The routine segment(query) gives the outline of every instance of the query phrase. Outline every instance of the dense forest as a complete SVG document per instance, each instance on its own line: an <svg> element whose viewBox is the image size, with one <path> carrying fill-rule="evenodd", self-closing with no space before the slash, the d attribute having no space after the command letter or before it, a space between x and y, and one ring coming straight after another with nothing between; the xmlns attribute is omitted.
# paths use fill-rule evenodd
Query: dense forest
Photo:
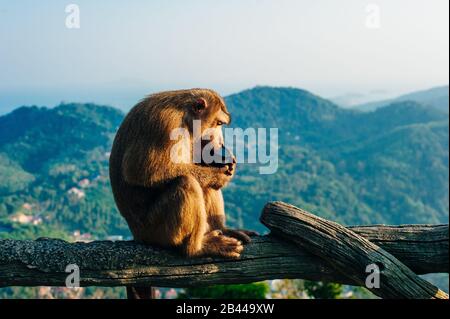
<svg viewBox="0 0 450 319"><path fill-rule="evenodd" d="M390 224L411 223L442 223L448 221L448 126L448 114L412 101L398 102L368 113L343 109L328 101L303 90L288 88L258 87L227 97L226 102L233 116L232 126L243 128L279 128L279 160L277 173L261 176L258 169L261 164L240 164L233 182L224 191L231 224L263 230L258 220L261 208L268 200L282 200L308 209L317 214L349 224L386 223ZM0 118L0 216L2 229L15 229L10 217L18 213L40 216L42 226L72 232L76 230L102 237L109 235L129 235L128 231L113 202L108 179L108 156L114 134L124 115L121 111L110 107L91 104L62 104L54 108L36 107L22 107ZM3 231L1 236L11 236L10 232Z"/></svg>
<svg viewBox="0 0 450 319"><path fill-rule="evenodd" d="M449 214L449 120L448 113L413 100L396 101L370 112L344 109L325 99L303 90L291 88L256 87L225 98L233 119L230 127L249 128L278 128L278 169L275 174L259 175L260 164L239 164L235 178L224 191L229 224L265 231L258 219L263 205L269 200L282 200L309 210L316 214L346 224L364 224L447 223ZM0 238L34 238L42 236L58 237L72 240L74 235L102 239L118 235L129 238L129 230L115 207L108 180L108 158L113 137L124 116L123 112L112 107L89 104L61 104L54 108L38 107L21 107L0 118Z"/></svg>

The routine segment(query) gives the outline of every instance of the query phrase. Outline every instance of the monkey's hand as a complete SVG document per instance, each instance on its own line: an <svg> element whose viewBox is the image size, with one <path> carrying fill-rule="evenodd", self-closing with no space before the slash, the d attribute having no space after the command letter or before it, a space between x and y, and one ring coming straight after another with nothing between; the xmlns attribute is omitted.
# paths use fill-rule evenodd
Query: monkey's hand
<svg viewBox="0 0 450 319"><path fill-rule="evenodd" d="M234 163L230 163L225 165L221 168L223 171L225 175L230 176L230 178L234 175L236 166L236 165L235 161Z"/></svg>
<svg viewBox="0 0 450 319"><path fill-rule="evenodd" d="M226 229L222 230L223 234L237 239L243 242L243 243L247 243L251 242L251 236L255 236L259 235L257 232L248 230L240 229L236 229L224 228Z"/></svg>
<svg viewBox="0 0 450 319"><path fill-rule="evenodd" d="M197 165L195 170L194 175L200 183L202 187L208 188L209 187L217 190L220 189L230 182L234 174L236 164L236 163L219 166L211 166Z"/></svg>
<svg viewBox="0 0 450 319"><path fill-rule="evenodd" d="M230 181L234 175L235 169L236 164L232 163L234 164L228 164L224 166L218 167L213 169L215 172L215 177L213 180L213 184L210 186L215 189L219 189L227 185Z"/></svg>
<svg viewBox="0 0 450 319"><path fill-rule="evenodd" d="M232 237L225 236L220 230L213 230L205 235L204 241L203 246L204 244L203 252L207 255L215 256L220 256L228 258L239 258L243 249L242 242Z"/></svg>

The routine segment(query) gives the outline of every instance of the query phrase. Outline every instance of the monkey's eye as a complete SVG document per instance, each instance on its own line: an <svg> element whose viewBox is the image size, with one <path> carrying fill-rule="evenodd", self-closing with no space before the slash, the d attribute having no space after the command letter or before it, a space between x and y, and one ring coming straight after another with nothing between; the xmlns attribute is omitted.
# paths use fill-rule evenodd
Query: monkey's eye
<svg viewBox="0 0 450 319"><path fill-rule="evenodd" d="M218 122L217 120L217 126L221 126L225 123L219 120Z"/></svg>

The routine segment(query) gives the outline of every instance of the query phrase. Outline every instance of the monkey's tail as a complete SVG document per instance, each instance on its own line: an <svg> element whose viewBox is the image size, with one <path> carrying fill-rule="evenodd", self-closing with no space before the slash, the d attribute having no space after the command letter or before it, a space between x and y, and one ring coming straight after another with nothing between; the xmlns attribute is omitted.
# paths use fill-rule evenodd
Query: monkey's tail
<svg viewBox="0 0 450 319"><path fill-rule="evenodd" d="M149 286L142 287L140 286L128 286L126 287L127 295L127 299L156 299L155 289L153 287Z"/></svg>

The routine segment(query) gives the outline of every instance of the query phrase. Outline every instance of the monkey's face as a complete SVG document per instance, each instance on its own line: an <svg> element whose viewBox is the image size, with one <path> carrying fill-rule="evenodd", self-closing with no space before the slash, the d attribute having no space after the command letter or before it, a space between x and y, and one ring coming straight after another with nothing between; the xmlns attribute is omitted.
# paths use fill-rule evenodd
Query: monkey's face
<svg viewBox="0 0 450 319"><path fill-rule="evenodd" d="M222 99L217 98L208 100L206 98L200 97L193 103L191 111L193 125L192 125L194 153L195 157L196 145L201 151L201 163L204 165L219 166L229 166L229 175L233 175L236 162L235 158L231 151L225 147L224 143L222 127L230 123L231 118Z"/></svg>

